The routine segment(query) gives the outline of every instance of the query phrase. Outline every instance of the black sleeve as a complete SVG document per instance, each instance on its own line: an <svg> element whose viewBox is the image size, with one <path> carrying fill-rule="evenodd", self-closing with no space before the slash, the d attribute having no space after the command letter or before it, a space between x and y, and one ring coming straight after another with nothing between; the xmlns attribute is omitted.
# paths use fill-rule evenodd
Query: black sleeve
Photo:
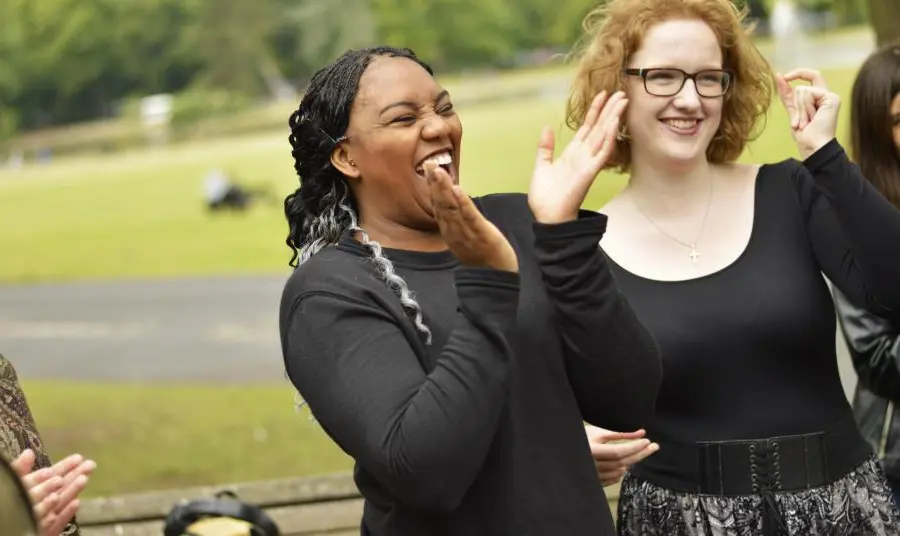
<svg viewBox="0 0 900 536"><path fill-rule="evenodd" d="M808 211L807 230L813 250L825 275L854 302L879 315L888 318L900 318L900 211L882 196L864 177L857 166L850 162L844 150L835 139L805 160L793 175Z"/></svg>
<svg viewBox="0 0 900 536"><path fill-rule="evenodd" d="M554 225L534 224L536 253L545 286L554 305L565 350L565 360L570 382L581 410L583 419L592 424L619 431L629 431L644 427L654 408L657 392L662 379L661 359L654 340L619 290L606 258L598 244L606 229L606 216L582 210L578 220Z"/></svg>
<svg viewBox="0 0 900 536"><path fill-rule="evenodd" d="M868 390L877 395L892 400L900 400L900 327L872 314L853 304L840 291L835 290L834 295L836 308L841 329L847 344L860 384Z"/></svg>
<svg viewBox="0 0 900 536"><path fill-rule="evenodd" d="M286 327L285 359L289 377L323 428L345 452L405 504L440 513L454 510L475 478L487 454L507 398L511 347L509 339L516 322L519 282L518 274L485 269L461 268L456 270L456 289L460 304L458 323L441 352L433 372L426 374L398 324L382 307L343 296L320 293L303 295L295 304Z"/></svg>

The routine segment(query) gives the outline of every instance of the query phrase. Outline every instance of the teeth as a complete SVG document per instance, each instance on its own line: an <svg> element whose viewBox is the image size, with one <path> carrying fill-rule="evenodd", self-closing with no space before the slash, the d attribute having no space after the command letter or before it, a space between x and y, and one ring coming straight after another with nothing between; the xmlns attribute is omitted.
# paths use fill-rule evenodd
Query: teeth
<svg viewBox="0 0 900 536"><path fill-rule="evenodd" d="M696 126L698 122L697 120L683 119L671 119L669 120L665 120L665 123L675 128L682 129L690 129Z"/></svg>
<svg viewBox="0 0 900 536"><path fill-rule="evenodd" d="M452 162L452 158L449 152L444 152L430 157L423 162L433 162L438 165L448 165Z"/></svg>
<svg viewBox="0 0 900 536"><path fill-rule="evenodd" d="M444 166L452 164L452 155L448 152L444 152L433 155L422 161L419 166L416 167L417 172L421 173L424 172L424 164L430 162L435 163L433 164Z"/></svg>

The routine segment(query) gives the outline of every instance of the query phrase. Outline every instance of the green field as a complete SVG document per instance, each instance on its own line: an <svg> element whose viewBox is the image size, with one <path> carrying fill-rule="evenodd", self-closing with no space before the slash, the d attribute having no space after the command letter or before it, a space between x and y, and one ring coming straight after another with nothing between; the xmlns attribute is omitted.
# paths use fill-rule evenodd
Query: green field
<svg viewBox="0 0 900 536"><path fill-rule="evenodd" d="M189 143L166 149L127 152L105 157L94 156L60 159L47 166L33 166L17 172L0 172L0 251L5 252L0 268L0 282L55 281L79 279L278 272L285 270L289 255L284 243L286 228L280 207L262 207L247 214L209 217L202 204L201 187L204 173L219 165L249 182L269 182L283 195L297 186L285 131L251 137ZM527 187L536 141L542 125L548 122L564 135L569 134L562 122L563 95L460 107L464 128L461 183L472 194L496 191L523 191ZM749 149L747 159L769 161L795 155L780 105L775 106L766 134ZM594 208L622 184L620 177L600 176L587 203ZM835 89L847 95L852 73L839 71L828 76Z"/></svg>
<svg viewBox="0 0 900 536"><path fill-rule="evenodd" d="M346 470L351 466L348 458L334 446L316 423L310 419L308 409L295 409L292 387L286 382L281 386L161 385L129 385L31 381L22 383L43 439L52 457L58 458L73 452L79 452L97 461L98 467L85 494L91 496L195 485L262 480Z"/></svg>
<svg viewBox="0 0 900 536"><path fill-rule="evenodd" d="M207 217L201 202L201 179L210 167L222 166L253 182L271 181L282 195L296 187L285 131L255 137L191 143L171 148L98 157L61 159L48 166L0 173L0 282L284 272L289 255L283 241L285 226L280 209L261 207L246 215ZM333 446L305 412L295 412L290 386L248 387L77 384L28 381L24 386L50 452L57 457L77 450L96 459L99 466L88 492L93 495L193 484L209 484L326 472L348 468L348 459ZM462 184L470 194L525 190L533 162L535 144L542 125L548 122L562 134L563 95L460 107L465 133L462 154ZM765 135L751 146L743 160L770 161L796 156L782 108L775 104ZM602 175L591 193L586 206L597 207L623 184L621 176ZM853 71L825 72L833 89L847 98Z"/></svg>

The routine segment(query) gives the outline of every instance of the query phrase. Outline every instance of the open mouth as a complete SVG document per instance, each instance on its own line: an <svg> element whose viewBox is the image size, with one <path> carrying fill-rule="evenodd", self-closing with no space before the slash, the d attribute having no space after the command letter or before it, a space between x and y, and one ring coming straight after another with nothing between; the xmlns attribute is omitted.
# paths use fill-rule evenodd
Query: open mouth
<svg viewBox="0 0 900 536"><path fill-rule="evenodd" d="M452 150L446 150L441 152L433 154L424 159L416 166L415 170L418 175L424 177L424 168L425 164L431 162L444 169L449 174L453 177L452 158Z"/></svg>
<svg viewBox="0 0 900 536"><path fill-rule="evenodd" d="M667 126L672 131L678 134L687 135L693 135L700 131L699 130L702 120L698 119L664 119L660 121Z"/></svg>

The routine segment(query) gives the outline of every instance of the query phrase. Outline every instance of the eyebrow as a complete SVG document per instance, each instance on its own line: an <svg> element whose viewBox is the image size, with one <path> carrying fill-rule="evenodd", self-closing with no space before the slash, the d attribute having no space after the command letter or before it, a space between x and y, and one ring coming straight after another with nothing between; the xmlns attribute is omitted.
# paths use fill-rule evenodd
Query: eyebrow
<svg viewBox="0 0 900 536"><path fill-rule="evenodd" d="M414 108L416 107L416 103L409 101L400 101L388 105L383 108L380 112L380 114L383 114L389 110L396 107L409 107ZM435 97L434 102L436 103L449 96L449 90L444 89Z"/></svg>
<svg viewBox="0 0 900 536"><path fill-rule="evenodd" d="M675 69L684 70L688 72L692 72L678 66L674 63L665 62L655 63L649 63L649 66L641 67L644 69ZM720 66L715 66L711 64L707 64L706 66L702 66L694 71L696 72L712 70L723 70L727 68L724 65Z"/></svg>

